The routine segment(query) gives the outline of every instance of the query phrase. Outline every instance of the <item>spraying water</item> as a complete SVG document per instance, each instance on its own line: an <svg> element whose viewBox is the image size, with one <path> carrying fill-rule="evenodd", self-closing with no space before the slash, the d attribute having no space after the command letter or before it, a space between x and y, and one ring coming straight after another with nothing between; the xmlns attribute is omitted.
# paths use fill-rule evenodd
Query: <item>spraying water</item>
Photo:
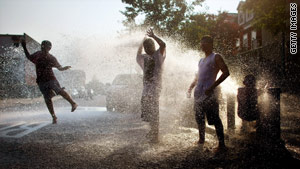
<svg viewBox="0 0 300 169"><path fill-rule="evenodd" d="M62 63L68 63L75 69L83 69L86 73L87 82L90 81L95 75L101 82L110 83L116 75L125 73L134 74L142 74L142 71L136 62L136 52L146 33L142 31L136 31L129 34L124 34L117 37L109 38L104 38L100 36L92 36L80 39L76 38L72 40L70 38L70 43L54 44L58 48L53 55L62 56L60 59ZM164 65L163 78L163 88L160 101L160 107L163 109L160 116L165 117L164 123L167 127L169 123L175 124L179 123L187 115L193 117L189 120L194 122L193 99L187 99L186 94L188 87L193 80L198 69L198 63L201 58L204 57L204 53L186 48L177 41L169 38L164 38L167 45L166 51L167 55ZM238 85L236 81L229 77L221 85L221 91L222 95L221 104L225 105L228 93L236 96ZM223 123L226 124L226 113L225 106L220 105L221 109L220 113ZM235 119L239 124L239 118ZM171 116L175 118L167 118Z"/></svg>
<svg viewBox="0 0 300 169"><path fill-rule="evenodd" d="M78 69L83 70L86 74L86 82L91 81L93 77L97 77L102 83L111 83L114 78L119 74L142 74L142 71L136 62L136 52L146 33L142 31L136 31L128 34L124 34L117 37L108 38L101 36L94 35L94 36L71 38L66 36L61 37L64 39L53 43L53 48L50 52L56 57L62 65L71 65L73 69ZM200 59L204 57L204 53L186 48L176 40L168 38L164 38L167 45L166 51L167 55L164 65L163 78L163 88L160 100L162 127L173 128L168 126L178 125L188 117L190 125L196 127L195 123L193 107L193 99L187 99L186 94L188 87L193 80L198 69L198 63ZM237 92L238 84L234 79L239 79L236 77L233 78L229 77L220 85L221 92L220 99L220 116L226 130L226 104L227 95L232 95L236 96ZM240 125L241 121L236 115L236 125Z"/></svg>
<svg viewBox="0 0 300 169"><path fill-rule="evenodd" d="M71 38L67 36L61 37L64 39L53 43L53 48L50 52L56 57L62 65L71 65L73 69L78 69L83 70L86 74L86 82L91 81L93 77L97 77L102 83L111 83L115 76L126 73L131 74L142 74L142 71L136 62L136 52L146 33L142 31L136 31L128 34L124 34L117 37L110 38L106 38L102 36L95 36ZM171 111L173 118L165 118L171 123L177 123L187 114L193 117L193 99L187 99L186 96L187 89L194 78L198 68L198 62L205 55L201 52L185 48L184 46L177 41L169 38L165 38L167 55L164 65L163 78L163 88L161 98L161 107L165 110L161 111L161 116L167 117ZM231 94L236 95L238 85L230 76L221 84L222 96L222 104L226 104L226 95ZM220 113L223 123L226 122L226 118L224 106L221 109ZM36 51L32 50L31 53ZM18 47L16 50L20 50Z"/></svg>

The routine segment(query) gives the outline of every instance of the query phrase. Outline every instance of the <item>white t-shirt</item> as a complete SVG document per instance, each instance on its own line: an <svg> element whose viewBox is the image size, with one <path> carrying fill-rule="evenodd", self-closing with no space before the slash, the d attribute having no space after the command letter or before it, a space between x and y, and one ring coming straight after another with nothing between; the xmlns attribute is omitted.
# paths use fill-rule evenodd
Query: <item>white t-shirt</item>
<svg viewBox="0 0 300 169"><path fill-rule="evenodd" d="M155 51L153 55L149 56L151 55L145 54L137 55L137 62L140 66L142 68L144 75L143 77L144 85L143 95L152 94L157 91L160 92L161 87L161 83L163 66L164 61L166 57L166 53L165 51L162 55L159 48L158 50Z"/></svg>

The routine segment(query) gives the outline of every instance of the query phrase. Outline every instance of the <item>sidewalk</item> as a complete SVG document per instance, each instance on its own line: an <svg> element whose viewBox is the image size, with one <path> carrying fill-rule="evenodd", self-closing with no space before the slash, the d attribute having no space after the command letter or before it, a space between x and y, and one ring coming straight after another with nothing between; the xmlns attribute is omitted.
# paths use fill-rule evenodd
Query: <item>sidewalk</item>
<svg viewBox="0 0 300 169"><path fill-rule="evenodd" d="M283 93L281 96L281 136L285 143L286 148L292 153L295 158L300 159L300 107L300 96L296 95L289 94Z"/></svg>
<svg viewBox="0 0 300 169"><path fill-rule="evenodd" d="M229 148L227 152L214 157L208 160L201 159L198 152L189 155L189 156L185 162L186 165L193 166L192 168L207 168L207 164L221 164L222 168L292 168L299 168L300 164L300 101L300 96L286 93L282 93L281 96L281 136L282 142L271 143L274 141L267 137L263 137L263 140L258 140L255 130L244 134L240 133L237 131L226 139L226 143ZM211 131L210 134L215 135L215 131ZM264 142L267 140L271 142Z"/></svg>
<svg viewBox="0 0 300 169"><path fill-rule="evenodd" d="M37 97L39 98L17 98L1 99L0 102L0 109L11 107L15 107L16 106L32 104L39 103L43 101L43 98L41 97Z"/></svg>
<svg viewBox="0 0 300 169"><path fill-rule="evenodd" d="M285 160L294 158L296 161L300 162L300 101L300 96L286 93L282 93L280 97L280 118L281 138L283 142L275 145L269 144L265 145L261 145L261 143L258 139L257 141L256 132L254 128L252 130L245 133L236 131L236 133L230 136L229 140L230 144L238 149L245 153L239 153L239 155L243 155L245 159L251 158L251 155L262 158L269 158L281 160ZM269 140L266 135L263 139Z"/></svg>
<svg viewBox="0 0 300 169"><path fill-rule="evenodd" d="M4 99L0 99L0 110L2 109L6 109L10 108L26 106L31 105L36 105L42 103L44 103L44 99L43 97L39 97L37 98L14 98ZM61 99L62 97L58 96L60 97L55 97L54 96L53 101Z"/></svg>
<svg viewBox="0 0 300 169"><path fill-rule="evenodd" d="M280 99L281 99L280 106L280 110L281 138L284 142L283 146L287 149L292 156L300 161L300 101L300 96L295 94L282 93ZM244 133L239 133L239 128L236 123L236 127L234 134L230 133L225 133L228 143L238 151L238 149L244 149L245 151L250 147L252 146L253 154L258 153L254 151L261 151L257 141L255 135L255 130L254 125L250 126L251 130L247 131ZM194 117L194 113L191 108L191 112L187 114L182 122L189 127L193 127L197 128ZM207 126L206 131L208 133L215 135L214 126ZM186 113L183 111L181 111L181 114ZM227 125L226 122L222 125ZM187 109L185 107L185 112ZM175 111L177 110L172 110Z"/></svg>

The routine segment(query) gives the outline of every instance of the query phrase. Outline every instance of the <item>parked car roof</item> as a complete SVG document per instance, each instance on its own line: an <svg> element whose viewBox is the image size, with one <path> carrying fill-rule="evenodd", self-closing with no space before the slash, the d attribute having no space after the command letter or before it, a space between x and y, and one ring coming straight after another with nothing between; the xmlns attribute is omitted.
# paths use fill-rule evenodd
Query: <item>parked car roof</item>
<svg viewBox="0 0 300 169"><path fill-rule="evenodd" d="M112 83L114 85L124 85L131 84L136 82L140 82L142 79L142 75L138 74L120 74L116 76Z"/></svg>

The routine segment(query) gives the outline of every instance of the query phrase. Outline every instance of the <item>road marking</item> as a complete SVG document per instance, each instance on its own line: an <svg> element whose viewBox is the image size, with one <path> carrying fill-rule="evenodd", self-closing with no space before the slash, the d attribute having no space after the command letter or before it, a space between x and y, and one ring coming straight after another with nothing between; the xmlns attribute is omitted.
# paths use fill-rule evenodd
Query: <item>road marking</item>
<svg viewBox="0 0 300 169"><path fill-rule="evenodd" d="M45 126L50 124L50 122L29 123L19 122L21 123L12 124L6 127L0 128L0 137L11 138L20 138L39 129Z"/></svg>
<svg viewBox="0 0 300 169"><path fill-rule="evenodd" d="M75 111L75 112L80 111L107 111L106 107L84 107L78 106L76 110ZM62 108L60 109L62 110L69 110L69 108L64 108L66 107Z"/></svg>
<svg viewBox="0 0 300 169"><path fill-rule="evenodd" d="M24 124L24 122L17 122L19 123L12 124L8 126L1 128L0 127L0 131L5 130L9 128L14 128L12 127L18 126Z"/></svg>

